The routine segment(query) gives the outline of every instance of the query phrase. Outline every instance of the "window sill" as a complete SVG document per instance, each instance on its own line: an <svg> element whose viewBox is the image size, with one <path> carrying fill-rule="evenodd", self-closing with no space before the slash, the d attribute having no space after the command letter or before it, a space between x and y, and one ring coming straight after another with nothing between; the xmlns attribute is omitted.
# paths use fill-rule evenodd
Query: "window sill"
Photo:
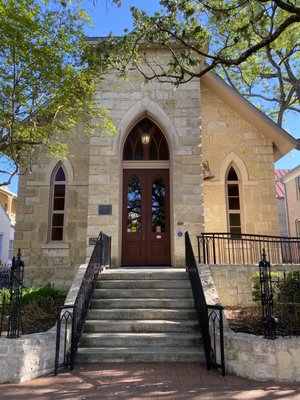
<svg viewBox="0 0 300 400"><path fill-rule="evenodd" d="M42 247L44 249L68 249L70 248L70 244L68 243L55 242L51 242L49 243L43 244Z"/></svg>

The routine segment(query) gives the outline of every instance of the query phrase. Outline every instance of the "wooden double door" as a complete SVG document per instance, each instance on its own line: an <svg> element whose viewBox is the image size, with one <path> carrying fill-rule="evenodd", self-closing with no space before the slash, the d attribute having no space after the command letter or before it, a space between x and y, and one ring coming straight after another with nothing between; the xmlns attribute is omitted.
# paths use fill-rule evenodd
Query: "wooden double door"
<svg viewBox="0 0 300 400"><path fill-rule="evenodd" d="M169 170L165 169L123 169L123 211L122 234L122 265L170 265L171 260L170 251L170 219L169 184Z"/></svg>

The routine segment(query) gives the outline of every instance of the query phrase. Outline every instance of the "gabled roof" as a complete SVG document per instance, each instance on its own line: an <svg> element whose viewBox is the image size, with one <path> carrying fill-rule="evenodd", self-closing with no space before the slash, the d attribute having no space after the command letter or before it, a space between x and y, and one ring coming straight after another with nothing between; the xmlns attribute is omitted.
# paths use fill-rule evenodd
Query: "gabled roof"
<svg viewBox="0 0 300 400"><path fill-rule="evenodd" d="M0 204L0 215L1 213L4 217L5 218L9 221L9 225L11 222L11 221L8 214L7 213L5 209L1 203Z"/></svg>
<svg viewBox="0 0 300 400"><path fill-rule="evenodd" d="M283 176L285 177L282 177L282 182L285 183L289 182L291 180L299 177L300 175L300 165L299 165L294 168L288 171L288 173Z"/></svg>
<svg viewBox="0 0 300 400"><path fill-rule="evenodd" d="M274 156L276 161L293 149L300 150L300 143L299 139L296 139L278 125L231 87L220 77L214 73L209 72L200 77L201 84L204 84L208 88L218 97L232 108L238 113L261 133L271 140L272 140L274 148Z"/></svg>
<svg viewBox="0 0 300 400"><path fill-rule="evenodd" d="M0 187L0 192L4 193L5 194L9 197L13 197L17 198L17 194L14 193L10 191L7 187L3 186Z"/></svg>
<svg viewBox="0 0 300 400"><path fill-rule="evenodd" d="M284 198L285 196L285 187L281 179L284 176L291 170L287 169L276 169L275 172L276 193L276 197L279 198Z"/></svg>

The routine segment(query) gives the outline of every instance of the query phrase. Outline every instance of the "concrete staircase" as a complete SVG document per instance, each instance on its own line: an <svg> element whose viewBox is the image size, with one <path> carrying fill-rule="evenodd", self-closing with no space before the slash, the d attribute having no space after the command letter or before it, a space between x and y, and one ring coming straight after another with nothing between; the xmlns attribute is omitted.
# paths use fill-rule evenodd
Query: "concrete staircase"
<svg viewBox="0 0 300 400"><path fill-rule="evenodd" d="M76 362L204 362L204 356L196 313L193 307L192 293L187 274L183 269L165 268L146 269L142 268L106 270L100 275L79 345Z"/></svg>

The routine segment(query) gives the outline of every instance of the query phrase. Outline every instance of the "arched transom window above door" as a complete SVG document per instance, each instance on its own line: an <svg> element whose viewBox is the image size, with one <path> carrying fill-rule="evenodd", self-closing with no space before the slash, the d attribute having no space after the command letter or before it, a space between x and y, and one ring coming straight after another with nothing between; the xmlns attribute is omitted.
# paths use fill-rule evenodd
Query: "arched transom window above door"
<svg viewBox="0 0 300 400"><path fill-rule="evenodd" d="M169 160L169 151L167 142L163 134L156 124L149 119L148 118L144 118L132 129L127 137L124 147L123 156L123 160Z"/></svg>

